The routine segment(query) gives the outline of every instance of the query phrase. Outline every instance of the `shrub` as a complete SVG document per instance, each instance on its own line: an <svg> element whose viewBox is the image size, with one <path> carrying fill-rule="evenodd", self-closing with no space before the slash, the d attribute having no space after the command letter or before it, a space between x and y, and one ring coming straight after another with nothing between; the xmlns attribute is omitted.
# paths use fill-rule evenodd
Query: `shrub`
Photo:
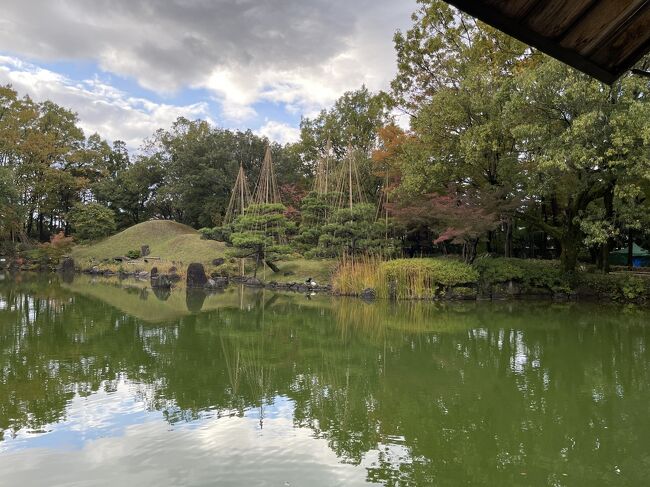
<svg viewBox="0 0 650 487"><path fill-rule="evenodd" d="M126 257L127 257L130 259L137 259L141 257L141 251L139 250L130 250L126 253Z"/></svg>
<svg viewBox="0 0 650 487"><path fill-rule="evenodd" d="M616 301L629 302L637 301L640 299L646 299L650 297L650 279L631 275L592 273L586 273L577 275L574 283L576 287L582 287L588 289L597 295L607 297Z"/></svg>
<svg viewBox="0 0 650 487"><path fill-rule="evenodd" d="M25 256L31 260L38 261L43 268L51 264L57 264L63 256L67 254L71 250L73 243L73 238L65 236L64 232L60 232L51 237L50 242L40 244L35 248L25 253Z"/></svg>
<svg viewBox="0 0 650 487"><path fill-rule="evenodd" d="M555 292L568 292L570 288L570 277L562 272L559 261L532 259L498 258L483 257L475 260L473 267L480 275L480 283L483 288L488 288L495 284L513 281L520 283L525 289L545 289Z"/></svg>

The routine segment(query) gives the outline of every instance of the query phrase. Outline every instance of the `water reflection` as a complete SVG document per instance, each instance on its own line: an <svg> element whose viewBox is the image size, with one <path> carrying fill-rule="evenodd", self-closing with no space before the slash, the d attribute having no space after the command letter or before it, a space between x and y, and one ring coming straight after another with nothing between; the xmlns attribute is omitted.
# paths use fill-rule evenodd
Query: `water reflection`
<svg viewBox="0 0 650 487"><path fill-rule="evenodd" d="M313 485L348 485L368 481L389 485L643 485L650 469L648 401L650 397L648 313L639 309L523 303L476 303L455 305L368 303L233 289L217 295L204 295L190 306L189 294L173 292L164 302L144 292L145 287L75 281L72 285L49 280L0 281L0 452L0 469L30 456L42 470L73 462L65 450L75 448L88 460L100 443L121 453L100 463L107 473L127 470L131 456L153 466L130 480L170 482L159 476L168 464L192 474L174 484L200 484L211 475L230 475L232 484L249 485L256 472L269 472L269 480L289 481L277 471L297 471L306 478L314 473ZM19 481L29 478L29 470L13 468ZM77 466L82 473L92 468L81 460Z"/></svg>

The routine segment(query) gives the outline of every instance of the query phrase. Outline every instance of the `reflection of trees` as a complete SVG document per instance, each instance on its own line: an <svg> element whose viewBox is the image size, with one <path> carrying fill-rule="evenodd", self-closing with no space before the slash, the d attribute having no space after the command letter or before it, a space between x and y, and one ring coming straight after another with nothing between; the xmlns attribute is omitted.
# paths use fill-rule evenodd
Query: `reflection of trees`
<svg viewBox="0 0 650 487"><path fill-rule="evenodd" d="M18 287L8 287L6 282L0 288L0 297L5 303L5 309L0 316L0 424L0 428L11 431L24 427L39 429L64 417L66 404L75 394L88 395L103 386L110 388L120 371L129 371L130 376L138 381L140 367L150 363L152 358L139 346L134 347L134 327L136 341L138 330L133 319L118 313L96 301L73 297L56 286L50 287L46 293L38 283L30 282Z"/></svg>
<svg viewBox="0 0 650 487"><path fill-rule="evenodd" d="M247 298L247 304L188 316L164 325L147 325L95 300L69 294L54 285L47 289L27 283L17 287L0 284L0 298L8 303L0 316L0 428L10 431L24 426L35 430L64 417L66 405L74 394L90 394L101 387L112 388L120 375L142 384L140 391L151 410L160 410L169 422L196 420L206 414L242 414L248 409L270 407L277 396L287 396L294 404L294 423L325 439L342 460L367 466L370 479L388 484L446 485L542 485L567 483L564 473L585 483L616 484L615 463L630 483L639 485L650 460L645 443L650 431L647 413L650 354L646 312L604 308L515 303L432 306L423 303L366 305L359 302L283 300L261 292ZM375 464L366 464L369 451Z"/></svg>

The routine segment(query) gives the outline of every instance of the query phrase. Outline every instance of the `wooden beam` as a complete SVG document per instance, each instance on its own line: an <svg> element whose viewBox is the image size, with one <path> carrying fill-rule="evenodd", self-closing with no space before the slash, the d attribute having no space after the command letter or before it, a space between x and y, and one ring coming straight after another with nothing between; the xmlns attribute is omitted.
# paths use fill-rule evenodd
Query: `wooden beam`
<svg viewBox="0 0 650 487"><path fill-rule="evenodd" d="M471 0L444 0L448 3L456 7L460 10L525 43L607 84L612 84L621 73L612 73L591 60L582 56L574 50L565 47L521 24L515 19L506 16L496 8L481 1Z"/></svg>

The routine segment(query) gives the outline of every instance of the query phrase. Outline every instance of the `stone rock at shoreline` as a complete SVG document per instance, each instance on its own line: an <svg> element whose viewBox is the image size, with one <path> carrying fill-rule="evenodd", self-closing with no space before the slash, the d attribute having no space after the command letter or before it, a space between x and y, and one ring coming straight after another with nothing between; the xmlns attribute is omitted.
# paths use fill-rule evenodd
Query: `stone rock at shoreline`
<svg viewBox="0 0 650 487"><path fill-rule="evenodd" d="M169 289L173 286L168 276L163 274L159 275L157 274L156 276L152 276L150 282L152 288L157 289Z"/></svg>
<svg viewBox="0 0 650 487"><path fill-rule="evenodd" d="M149 255L150 255L150 249L149 245L142 245L141 248L141 257L145 257Z"/></svg>
<svg viewBox="0 0 650 487"><path fill-rule="evenodd" d="M293 271L287 271L283 273L285 277L286 276L290 276L295 275L295 272Z"/></svg>
<svg viewBox="0 0 650 487"><path fill-rule="evenodd" d="M183 279L182 278L180 275L175 272L170 272L167 277L168 277L171 282L178 282Z"/></svg>
<svg viewBox="0 0 650 487"><path fill-rule="evenodd" d="M222 289L228 286L228 278L218 277L220 278L212 279L213 278L209 279L208 280L205 287L208 289Z"/></svg>
<svg viewBox="0 0 650 487"><path fill-rule="evenodd" d="M135 276L137 279L141 279L143 280L149 278L149 273L146 271L139 271L141 272L137 272Z"/></svg>
<svg viewBox="0 0 650 487"><path fill-rule="evenodd" d="M64 257L61 262L59 266L59 270L64 273L74 273L75 269L75 264L74 260L70 257Z"/></svg>
<svg viewBox="0 0 650 487"><path fill-rule="evenodd" d="M152 279L158 276L159 272L158 268L155 265L150 271L150 275Z"/></svg>
<svg viewBox="0 0 650 487"><path fill-rule="evenodd" d="M371 288L365 288L360 295L361 298L365 300L375 300L377 295L376 290Z"/></svg>
<svg viewBox="0 0 650 487"><path fill-rule="evenodd" d="M208 278L205 272L204 266L199 263L191 263L187 269L187 273L186 284L188 288L204 288L208 282Z"/></svg>
<svg viewBox="0 0 650 487"><path fill-rule="evenodd" d="M252 277L245 280L244 283L246 286L255 287L263 287L264 285L260 280L254 277Z"/></svg>
<svg viewBox="0 0 650 487"><path fill-rule="evenodd" d="M217 258L212 261L212 265L215 266L220 266L224 264L225 263L225 259L223 258Z"/></svg>

